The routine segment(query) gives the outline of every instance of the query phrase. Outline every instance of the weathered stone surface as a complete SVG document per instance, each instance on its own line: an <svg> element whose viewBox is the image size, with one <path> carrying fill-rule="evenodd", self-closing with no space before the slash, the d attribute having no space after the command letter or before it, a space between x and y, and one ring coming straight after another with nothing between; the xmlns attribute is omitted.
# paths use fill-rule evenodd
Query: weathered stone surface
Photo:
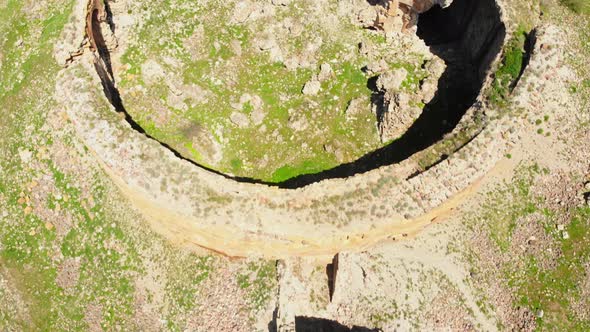
<svg viewBox="0 0 590 332"><path fill-rule="evenodd" d="M422 97L422 102L427 103L433 99L438 89L438 81L437 77L441 77L445 70L446 66L443 60L439 58L435 58L428 64L427 69L432 76L427 77L422 83L420 89Z"/></svg>
<svg viewBox="0 0 590 332"><path fill-rule="evenodd" d="M242 128L248 127L250 124L249 118L244 113L238 112L233 112L230 116L230 121L239 127Z"/></svg>
<svg viewBox="0 0 590 332"><path fill-rule="evenodd" d="M382 141L385 142L398 138L412 125L422 112L420 108L410 105L410 97L408 94L401 92L388 92L386 95L385 109L379 119L379 131Z"/></svg>

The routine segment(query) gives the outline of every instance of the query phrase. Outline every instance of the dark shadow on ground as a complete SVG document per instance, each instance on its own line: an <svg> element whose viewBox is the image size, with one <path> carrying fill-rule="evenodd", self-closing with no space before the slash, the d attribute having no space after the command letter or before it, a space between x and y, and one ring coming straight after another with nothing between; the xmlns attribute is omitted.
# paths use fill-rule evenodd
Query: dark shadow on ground
<svg viewBox="0 0 590 332"><path fill-rule="evenodd" d="M352 328L342 325L335 321L325 319L308 317L298 316L295 320L295 331L298 332L383 332L379 329L373 329L364 327L354 326Z"/></svg>
<svg viewBox="0 0 590 332"><path fill-rule="evenodd" d="M398 163L441 140L445 135L453 130L466 112L474 103L481 89L487 71L496 54L500 51L505 35L505 28L501 20L499 10L494 0L455 0L451 6L445 9L436 6L419 17L418 35L430 47L432 52L444 60L448 67L439 80L437 94L433 100L426 105L422 114L404 135L390 144L366 155L357 160L320 173L297 176L278 185L282 188L297 188L329 178L345 178L384 166ZM381 96L376 95L373 100L379 103Z"/></svg>

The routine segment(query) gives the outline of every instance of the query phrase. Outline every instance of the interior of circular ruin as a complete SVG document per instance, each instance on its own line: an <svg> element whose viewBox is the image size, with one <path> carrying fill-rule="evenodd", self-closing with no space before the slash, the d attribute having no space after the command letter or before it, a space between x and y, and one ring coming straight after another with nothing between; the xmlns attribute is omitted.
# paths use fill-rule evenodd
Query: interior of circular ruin
<svg viewBox="0 0 590 332"><path fill-rule="evenodd" d="M399 137L384 139L380 147L375 145L367 151L360 150L363 154L352 160L327 164L317 160L304 160L294 167L288 164L265 176L247 176L255 173L236 173L235 169L243 166L242 161L229 160L229 168L223 169L190 157L192 147L184 149L154 134L154 128L137 119L139 113L130 111L128 107L136 104L131 85L126 86L126 75L134 76L133 67L127 66L127 73L112 73L109 55L100 32L90 32L105 66L97 65L108 98L119 112L124 113L128 122L137 130L158 141L180 157L194 164L239 181L271 184L286 188L298 188L324 179L348 177L383 166L400 162L438 142L453 130L480 93L482 86L492 62L500 51L505 35L505 28L502 22L500 10L494 0L487 0L475 2L467 0L455 0L447 9L436 6L419 16L416 34L429 46L430 51L445 62L446 68L436 82L436 95L424 105L422 112L406 127ZM379 80L383 75L357 63L357 67L343 68L344 76L363 75L357 77L355 93L362 89L368 92L373 108L373 113L365 113L364 121L371 116L382 122L391 110L390 104L399 101L399 94L391 96ZM240 127L240 122L255 122L253 115L258 100L256 95L242 94L236 102L241 105L229 105L234 108L228 118L234 127ZM214 137L201 126L193 123L187 127L197 141L208 141L213 144ZM135 76L156 71L156 76L146 79L154 79L156 83L164 77L158 76L159 66L146 61ZM254 140L245 142L256 147L260 130L260 123L256 130L247 134ZM329 143L318 144L324 153L336 154L335 147L331 147ZM349 96L341 102L334 98L338 105L350 108L355 99ZM296 83L302 94L311 83L307 79ZM423 85L427 78L418 76L413 76L415 88ZM317 63L318 72L311 77L318 80L326 66ZM419 60L413 69L420 71L428 62ZM340 97L344 90L340 87L332 91L334 96ZM408 77L409 67L400 66ZM287 122L295 117L287 111ZM92 14L91 20L99 21L97 14ZM235 113L247 114L249 118L245 119ZM223 49L214 42L213 49ZM278 82L269 80L270 88ZM174 83L167 82L167 88L174 87ZM164 91L169 98L174 92ZM347 117L346 108L340 115ZM115 76L119 79L115 89ZM372 33L379 37L380 31ZM205 101L206 108L212 106ZM334 68L329 68L334 76Z"/></svg>

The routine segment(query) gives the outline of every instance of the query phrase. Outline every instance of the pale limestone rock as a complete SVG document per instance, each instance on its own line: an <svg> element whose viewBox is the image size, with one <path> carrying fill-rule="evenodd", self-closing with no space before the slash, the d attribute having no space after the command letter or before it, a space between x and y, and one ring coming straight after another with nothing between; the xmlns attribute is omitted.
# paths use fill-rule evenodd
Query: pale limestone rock
<svg viewBox="0 0 590 332"><path fill-rule="evenodd" d="M365 8L364 8L358 12L357 19L360 25L366 28L369 28L374 27L376 22L377 22L378 14L377 9L374 7L367 7Z"/></svg>
<svg viewBox="0 0 590 332"><path fill-rule="evenodd" d="M446 66L443 60L437 57L435 57L427 64L428 76L423 82L420 88L422 96L422 102L426 103L432 100L436 94L438 87L438 81L439 79L446 69Z"/></svg>
<svg viewBox="0 0 590 332"><path fill-rule="evenodd" d="M141 73L143 81L147 84L152 84L157 83L161 81L161 79L165 77L165 72L162 66L152 58L141 65Z"/></svg>
<svg viewBox="0 0 590 332"><path fill-rule="evenodd" d="M250 121L248 117L248 116L243 113L239 112L232 112L230 116L230 121L234 124L241 128L244 128L249 126L250 125Z"/></svg>
<svg viewBox="0 0 590 332"><path fill-rule="evenodd" d="M197 126L188 134L193 137L191 141L194 148L198 151L208 164L214 165L221 161L223 157L222 146L210 131L201 126Z"/></svg>
<svg viewBox="0 0 590 332"><path fill-rule="evenodd" d="M247 21L256 9L256 4L249 0L244 0L237 3L234 9L232 17L230 22L237 23L243 23Z"/></svg>
<svg viewBox="0 0 590 332"><path fill-rule="evenodd" d="M394 16L390 16L384 19L383 23L382 24L382 28L385 34L389 37L400 31L402 31L404 26L404 22L402 16L398 15Z"/></svg>
<svg viewBox="0 0 590 332"><path fill-rule="evenodd" d="M355 116L362 113L363 111L370 110L370 105L367 100L361 99L362 98L357 98L350 101L347 108L345 113L347 120L355 119L354 118Z"/></svg>
<svg viewBox="0 0 590 332"><path fill-rule="evenodd" d="M299 117L295 116L296 117L291 117L289 118L288 127L294 131L298 132L307 129L309 124L308 125L308 120L303 117Z"/></svg>
<svg viewBox="0 0 590 332"><path fill-rule="evenodd" d="M241 56L242 54L242 46L240 41L238 40L233 40L230 42L230 46L232 50L236 56Z"/></svg>
<svg viewBox="0 0 590 332"><path fill-rule="evenodd" d="M333 70L330 64L328 63L323 63L320 67L320 72L318 76L318 80L321 82L323 82L329 80L334 74Z"/></svg>
<svg viewBox="0 0 590 332"><path fill-rule="evenodd" d="M311 95L309 96L317 95L321 89L321 84L317 77L313 77L310 81L307 82L303 88L302 93L305 95Z"/></svg>
<svg viewBox="0 0 590 332"><path fill-rule="evenodd" d="M399 68L391 71L386 72L380 75L377 81L377 86L380 90L385 92L392 91L398 91L401 85L407 77L408 73L404 68Z"/></svg>
<svg viewBox="0 0 590 332"><path fill-rule="evenodd" d="M404 93L393 93L386 101L386 108L380 118L378 127L382 142L385 142L399 138L414 122L420 115L422 111L421 109L415 106L410 106L410 96Z"/></svg>
<svg viewBox="0 0 590 332"><path fill-rule="evenodd" d="M380 60L370 62L367 66L367 71L372 74L377 74L382 73L389 69L389 65L388 64L384 59L380 59Z"/></svg>
<svg viewBox="0 0 590 332"><path fill-rule="evenodd" d="M19 147L19 156L23 164L27 164L31 161L33 154L30 150L26 149L20 149Z"/></svg>

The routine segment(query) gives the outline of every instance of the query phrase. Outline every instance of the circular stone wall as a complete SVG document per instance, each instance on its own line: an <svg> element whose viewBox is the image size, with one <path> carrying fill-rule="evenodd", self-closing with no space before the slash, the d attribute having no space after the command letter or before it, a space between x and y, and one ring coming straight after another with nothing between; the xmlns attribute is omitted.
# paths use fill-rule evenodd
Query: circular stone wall
<svg viewBox="0 0 590 332"><path fill-rule="evenodd" d="M462 194L500 160L511 143L511 133L518 132L513 128L509 129L500 121L486 121L486 126L477 130L458 151L450 156L438 156L426 171L419 172L418 158L438 151L438 143L416 154L411 153L403 160L344 178L330 178L295 189L284 189L261 184L243 183L209 171L179 157L164 145L132 127L124 116L116 112L117 97L109 67L100 52L87 53L60 72L56 90L56 97L74 124L79 135L124 194L142 211L155 229L175 242L201 246L236 256L255 254L272 256L332 254L345 249L357 249L383 239L414 233L432 221L438 210L452 207L460 199ZM505 37L501 8L494 0L480 1L471 12L473 18L461 24L462 34L452 42L471 57L470 66L476 69L475 76L482 87L489 84L488 74L490 66L498 59ZM473 105L465 111L447 137L461 136L472 132L474 119L494 111L486 108L478 88ZM77 16L72 19L69 33L79 37L83 31L86 14L84 6L78 6ZM455 105L449 104L445 110L452 112ZM124 31L125 23L117 25Z"/></svg>

